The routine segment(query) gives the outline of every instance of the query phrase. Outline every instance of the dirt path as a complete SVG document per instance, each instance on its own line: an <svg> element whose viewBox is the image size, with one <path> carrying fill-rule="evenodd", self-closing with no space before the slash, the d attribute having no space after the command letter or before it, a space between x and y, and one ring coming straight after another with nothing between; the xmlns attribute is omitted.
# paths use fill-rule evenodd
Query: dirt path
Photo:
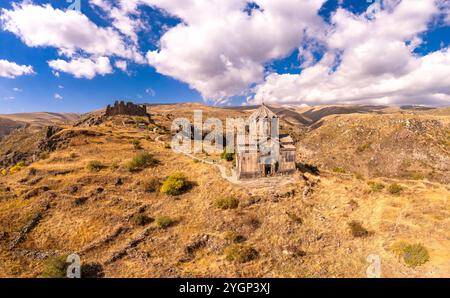
<svg viewBox="0 0 450 298"><path fill-rule="evenodd" d="M188 157L203 163L208 164L214 166L218 169L220 173L222 178L228 181L233 184L239 185L244 187L255 188L259 188L270 187L275 185L278 187L293 183L295 181L294 177L290 176L270 177L254 179L242 180L238 179L235 171L231 169L231 175L227 175L227 168L224 166L214 161L211 161L194 156L193 154L173 149L175 153L182 154ZM154 140L164 145L167 144L160 138L164 136L159 136Z"/></svg>

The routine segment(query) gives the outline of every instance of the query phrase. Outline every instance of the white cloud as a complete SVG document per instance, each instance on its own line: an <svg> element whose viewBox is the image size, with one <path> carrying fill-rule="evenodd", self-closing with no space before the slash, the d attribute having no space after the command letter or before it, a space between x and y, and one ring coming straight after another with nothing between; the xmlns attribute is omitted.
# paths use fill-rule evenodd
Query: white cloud
<svg viewBox="0 0 450 298"><path fill-rule="evenodd" d="M299 74L271 74L267 76L266 81L255 88L256 95L251 102L302 103L312 104L329 103L417 104L424 103L437 105L450 103L450 53L448 48L421 57L412 52L421 42L419 34L427 29L427 24L439 11L434 0L412 0L403 2L393 1L389 2L389 10L382 11L371 21L363 15L355 15L340 8L332 18L334 24L329 29L326 39L328 50L320 62L304 70Z"/></svg>
<svg viewBox="0 0 450 298"><path fill-rule="evenodd" d="M63 98L60 94L56 93L54 95L54 99L58 100L62 100Z"/></svg>
<svg viewBox="0 0 450 298"><path fill-rule="evenodd" d="M34 74L34 72L32 66L23 65L19 65L14 62L11 62L6 60L0 59L0 77L13 78L14 78L18 76Z"/></svg>
<svg viewBox="0 0 450 298"><path fill-rule="evenodd" d="M95 59L81 58L76 58L68 62L60 59L54 60L48 62L49 66L55 70L72 74L77 78L84 78L91 79L98 75L104 75L112 73L113 71L108 57L100 57Z"/></svg>
<svg viewBox="0 0 450 298"><path fill-rule="evenodd" d="M90 55L99 56L117 56L129 59L140 63L144 62L144 59L135 46L127 45L118 32L110 27L103 28L98 26L92 22L83 14L72 10L66 11L54 8L48 4L40 6L32 4L28 2L24 2L20 4L14 4L12 9L2 9L0 20L2 21L4 30L10 31L19 37L28 47L43 47L48 46L57 48L60 54L70 57L80 51Z"/></svg>
<svg viewBox="0 0 450 298"><path fill-rule="evenodd" d="M156 94L157 93L153 90L155 89L149 88L148 87L145 91L146 93L152 97L154 97Z"/></svg>
<svg viewBox="0 0 450 298"><path fill-rule="evenodd" d="M128 65L126 61L122 60L119 60L115 62L115 66L119 69L126 73L128 72L127 69Z"/></svg>
<svg viewBox="0 0 450 298"><path fill-rule="evenodd" d="M17 92L22 92L23 90L19 88L16 87L12 89L14 90L12 91Z"/></svg>
<svg viewBox="0 0 450 298"><path fill-rule="evenodd" d="M311 36L319 36L323 20L316 14L325 0L309 0L305 1L289 0L255 0L262 10L255 10L249 15L244 10L247 4L246 0L231 0L227 1L217 0L208 1L162 0L143 0L145 3L159 7L180 18L185 22L165 32L160 41L160 50L147 52L147 58L150 64L155 67L158 72L175 78L188 83L191 87L199 91L205 98L220 101L230 96L243 94L248 91L249 85L258 82L262 82L264 78L264 64L269 61L286 57L300 44L306 32Z"/></svg>
<svg viewBox="0 0 450 298"><path fill-rule="evenodd" d="M64 86L62 85L58 85L59 90L60 89L64 89Z"/></svg>
<svg viewBox="0 0 450 298"><path fill-rule="evenodd" d="M116 1L98 0L88 0L92 5L98 7L107 13L109 19L111 19L111 25L115 28L120 32L126 36L136 45L138 44L138 37L137 32L144 28L145 24L139 19L140 12L137 8L140 1L136 0L120 0Z"/></svg>
<svg viewBox="0 0 450 298"><path fill-rule="evenodd" d="M6 100L13 100L16 98L13 96L7 96L2 99Z"/></svg>

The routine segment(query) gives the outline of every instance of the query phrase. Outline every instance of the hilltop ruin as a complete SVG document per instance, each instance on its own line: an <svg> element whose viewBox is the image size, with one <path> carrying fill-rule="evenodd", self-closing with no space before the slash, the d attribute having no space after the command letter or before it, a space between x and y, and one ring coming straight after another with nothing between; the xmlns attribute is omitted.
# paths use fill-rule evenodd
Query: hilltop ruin
<svg viewBox="0 0 450 298"><path fill-rule="evenodd" d="M106 109L105 116L127 115L132 116L148 116L147 111L147 109L145 105L138 105L131 102L124 103L126 102L122 101L115 101L114 106L108 105Z"/></svg>

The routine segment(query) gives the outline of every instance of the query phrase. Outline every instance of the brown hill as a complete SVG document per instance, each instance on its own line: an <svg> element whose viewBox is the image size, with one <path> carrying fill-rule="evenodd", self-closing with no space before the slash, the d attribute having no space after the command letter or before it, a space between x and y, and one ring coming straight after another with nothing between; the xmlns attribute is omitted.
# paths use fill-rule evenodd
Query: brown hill
<svg viewBox="0 0 450 298"><path fill-rule="evenodd" d="M443 116L400 114L384 114L380 115L366 114L354 114L350 115L328 116L312 128L299 143L299 158L306 162L315 164L322 168L343 172L354 173L369 177L399 177L407 179L427 179L446 183L450 183L450 116Z"/></svg>
<svg viewBox="0 0 450 298"><path fill-rule="evenodd" d="M4 136L8 135L12 131L18 128L28 127L33 129L37 129L46 126L58 124L68 123L79 119L79 114L71 113L59 113L39 112L37 113L28 113L8 114L0 115L0 139Z"/></svg>
<svg viewBox="0 0 450 298"><path fill-rule="evenodd" d="M169 131L171 120L177 117L190 117L193 108L204 108L196 104L150 106L153 122L145 130L133 123L143 120L125 116L110 118L97 125L78 127L63 125L59 128L41 130L38 134L11 134L22 147L34 147L49 153L0 177L0 276L35 277L56 268L54 258L77 252L83 263L109 277L365 277L368 265L367 256L373 254L381 256L383 277L450 277L448 228L450 224L450 193L446 183L405 179L395 171L390 177L369 178L350 167L345 168L346 173L325 171L328 167L343 166L344 156L357 165L366 166L366 154L383 155L391 161L413 152L418 160L442 173L439 162L450 158L439 142L448 131L448 116L434 116L425 111L403 115L398 110L381 115L366 113L326 116L299 131L298 152L302 161L319 165L320 176L299 172L287 183L286 177L240 184L233 184L222 178L215 167L194 161L171 150ZM391 248L400 241L423 244L429 256L426 263L411 267ZM160 192L159 186L169 175L182 171L189 182L183 193L171 195ZM205 117L246 116L250 111L204 107ZM129 162L144 152L152 153L149 166L135 170ZM201 153L199 157L231 166L218 156ZM360 152L355 152L360 140L374 143ZM388 163L379 157L376 164L383 172L388 170L381 166ZM339 163L333 164L326 154L335 154ZM286 130L295 129L291 124L283 122ZM394 140L400 140L400 150L393 145ZM341 153L333 150L337 146L348 153ZM391 150L377 152L383 148ZM426 142L431 148L424 148Z"/></svg>

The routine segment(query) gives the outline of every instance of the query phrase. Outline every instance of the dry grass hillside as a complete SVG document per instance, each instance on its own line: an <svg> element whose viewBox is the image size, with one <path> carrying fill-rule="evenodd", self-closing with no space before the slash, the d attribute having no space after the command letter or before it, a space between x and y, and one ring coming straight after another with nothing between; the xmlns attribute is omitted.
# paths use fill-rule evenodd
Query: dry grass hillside
<svg viewBox="0 0 450 298"><path fill-rule="evenodd" d="M74 113L53 113L39 112L37 113L24 113L14 114L0 115L0 139L13 131L17 129L26 127L30 128L34 131L45 126L57 124L68 123L79 119L79 115Z"/></svg>
<svg viewBox="0 0 450 298"><path fill-rule="evenodd" d="M145 130L132 124L143 120L129 117L114 117L98 125L86 126L62 125L61 129L45 130L29 139L24 137L17 141L34 143L38 151L47 153L13 167L9 165L0 177L0 277L30 277L47 276L57 268L55 259L75 252L79 254L86 270L99 276L114 277L364 277L368 266L367 255L380 255L382 263L382 277L450 277L450 193L448 185L448 139L448 115L401 114L396 112L379 115L370 113L335 116L329 115L303 127L284 122L285 130L298 133L298 154L303 164L288 185L269 181L246 184L233 184L221 178L217 169L172 151L168 145L171 138L167 132L174 117L192 117L192 108L202 108L206 117L247 116L252 109L224 109L186 104L150 106L152 118ZM439 175L412 180L398 172L390 172L386 165L408 153L410 149L418 161L412 161L410 167L415 170L421 160L421 169L434 170ZM381 173L362 172L361 168L377 166ZM182 188L170 189L172 179L183 182ZM369 141L371 145L361 153L354 150ZM345 173L326 169L345 166ZM319 173L311 174L311 165L319 166ZM409 117L419 120L409 121L412 131L404 123ZM381 156L371 163L369 154ZM219 161L219 156L200 156ZM185 178L176 175L166 182L168 177L181 172ZM415 134L417 129L424 130L426 134ZM394 139L401 145L400 150L394 145ZM362 128L372 132L358 133ZM406 144L409 137L415 144Z"/></svg>

